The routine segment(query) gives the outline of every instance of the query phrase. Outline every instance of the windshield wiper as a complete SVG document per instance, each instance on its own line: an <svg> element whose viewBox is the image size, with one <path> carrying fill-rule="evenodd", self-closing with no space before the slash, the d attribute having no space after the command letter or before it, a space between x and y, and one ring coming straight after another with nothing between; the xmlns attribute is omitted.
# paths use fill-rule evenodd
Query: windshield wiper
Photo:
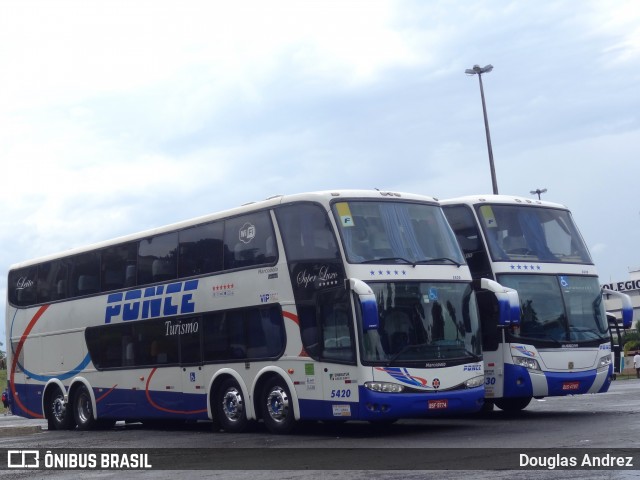
<svg viewBox="0 0 640 480"><path fill-rule="evenodd" d="M417 261L413 263L414 266L418 264L425 264L434 263L449 262L456 265L457 267L461 267L463 265L450 257L439 257L437 258L426 259L418 261Z"/></svg>
<svg viewBox="0 0 640 480"><path fill-rule="evenodd" d="M412 344L406 345L403 347L397 352L388 360L386 365L387 367L391 366L391 364L399 358L399 356L403 354L412 349L425 346L429 344L425 343L421 343L423 344Z"/></svg>
<svg viewBox="0 0 640 480"><path fill-rule="evenodd" d="M472 358L472 361L480 361L482 357L470 351L463 347L452 345L436 345L426 342L419 344L410 344L403 347L397 352L387 361L386 366L389 367L394 362L403 354L413 349L428 347L432 350L436 351L439 355L437 360L451 359L448 357L441 357L440 354L457 350L462 350L467 355ZM435 360L434 358L429 360Z"/></svg>
<svg viewBox="0 0 640 480"><path fill-rule="evenodd" d="M482 358L482 356L474 353L466 349L465 348L465 353L473 359L473 361L480 361Z"/></svg>
<svg viewBox="0 0 640 480"><path fill-rule="evenodd" d="M415 268L415 263L405 258L401 257L386 257L382 258L379 258L367 260L361 262L359 262L363 264L376 263L390 262L392 261L396 263L403 263L411 265Z"/></svg>
<svg viewBox="0 0 640 480"><path fill-rule="evenodd" d="M365 260L359 263L363 264L388 262L403 263L408 264L415 268L419 264L441 263L445 262L449 262L459 267L463 265L450 257L442 257L426 259L416 261L412 261L407 259L403 257L386 257L375 259Z"/></svg>

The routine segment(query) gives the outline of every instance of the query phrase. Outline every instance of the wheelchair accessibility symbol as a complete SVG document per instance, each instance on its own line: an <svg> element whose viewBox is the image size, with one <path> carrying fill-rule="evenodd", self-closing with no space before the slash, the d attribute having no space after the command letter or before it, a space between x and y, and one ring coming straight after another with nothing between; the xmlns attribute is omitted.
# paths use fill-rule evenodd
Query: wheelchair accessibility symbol
<svg viewBox="0 0 640 480"><path fill-rule="evenodd" d="M566 277L564 276L560 276L560 282L562 287L569 287L569 284Z"/></svg>
<svg viewBox="0 0 640 480"><path fill-rule="evenodd" d="M190 380L191 382L195 382L196 380L196 373L194 372L190 372L189 377L190 375Z"/></svg>

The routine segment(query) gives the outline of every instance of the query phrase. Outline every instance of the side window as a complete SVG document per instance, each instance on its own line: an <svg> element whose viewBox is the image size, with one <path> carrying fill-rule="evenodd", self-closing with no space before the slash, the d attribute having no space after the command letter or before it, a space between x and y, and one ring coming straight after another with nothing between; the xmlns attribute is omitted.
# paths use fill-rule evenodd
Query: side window
<svg viewBox="0 0 640 480"><path fill-rule="evenodd" d="M179 344L180 336L171 327L180 321L164 319L141 322L137 322L133 324L133 336L122 340L132 343L133 358L128 360L131 364L140 366L145 365L154 365L175 364L179 363ZM129 348L127 343L124 348Z"/></svg>
<svg viewBox="0 0 640 480"><path fill-rule="evenodd" d="M285 334L282 313L278 307L273 306L268 308L251 308L222 312L217 312L206 315L203 320L203 341L204 361L209 362L215 362L275 358L283 353L285 342Z"/></svg>
<svg viewBox="0 0 640 480"><path fill-rule="evenodd" d="M204 360L213 362L222 361L230 358L230 344L228 326L225 320L225 316L223 312L216 312L205 315L203 322L203 352Z"/></svg>
<svg viewBox="0 0 640 480"><path fill-rule="evenodd" d="M70 258L68 262L69 266L69 294L73 297L94 294L100 292L100 258L97 252L88 252L90 253L81 254Z"/></svg>
<svg viewBox="0 0 640 480"><path fill-rule="evenodd" d="M314 259L335 259L339 257L338 246L327 214L322 207L316 204L309 203L288 205L276 209L276 215L283 240L286 254L289 262Z"/></svg>
<svg viewBox="0 0 640 480"><path fill-rule="evenodd" d="M463 252L466 261L471 271L473 278L493 278L488 257L480 231L474 217L472 210L468 206L461 205L459 206L444 206L443 210L448 221Z"/></svg>
<svg viewBox="0 0 640 480"><path fill-rule="evenodd" d="M169 322L165 319L158 319L149 321L90 327L85 330L85 337L91 358L96 368L101 369L147 366L159 366L179 363L179 343L181 335L175 334L175 330L171 330L168 324L177 324L178 321ZM199 355L199 350L193 355Z"/></svg>
<svg viewBox="0 0 640 480"><path fill-rule="evenodd" d="M104 249L101 253L101 291L111 291L137 285L136 284L137 243L130 243Z"/></svg>
<svg viewBox="0 0 640 480"><path fill-rule="evenodd" d="M171 333L175 334L179 334L180 352L180 364L197 364L202 362L201 347L201 343L200 318L193 317L171 322L174 329Z"/></svg>
<svg viewBox="0 0 640 480"><path fill-rule="evenodd" d="M277 259L277 246L269 212L264 211L229 219L225 221L224 243L225 255L224 269L227 270L274 263Z"/></svg>
<svg viewBox="0 0 640 480"><path fill-rule="evenodd" d="M128 344L123 340L132 338L132 329L131 324L120 324L107 327L103 326L97 327L90 327L85 330L85 338L91 359L97 369L118 368L126 364L125 353ZM129 357L133 359L133 349L129 349Z"/></svg>
<svg viewBox="0 0 640 480"><path fill-rule="evenodd" d="M38 289L37 302L44 303L63 299L67 298L67 266L64 260L54 260L54 261L43 263L38 266Z"/></svg>
<svg viewBox="0 0 640 480"><path fill-rule="evenodd" d="M217 272L223 270L223 238L224 222L216 222L201 225L181 231L179 234L179 277L186 277L208 273Z"/></svg>
<svg viewBox="0 0 640 480"><path fill-rule="evenodd" d="M142 285L176 279L177 275L177 261L176 257L178 242L178 234L174 232L146 239L140 241L138 252L138 271L137 284Z"/></svg>
<svg viewBox="0 0 640 480"><path fill-rule="evenodd" d="M35 266L12 271L9 274L8 286L9 294L9 301L13 304L19 306L27 306L36 303L36 293L37 269Z"/></svg>

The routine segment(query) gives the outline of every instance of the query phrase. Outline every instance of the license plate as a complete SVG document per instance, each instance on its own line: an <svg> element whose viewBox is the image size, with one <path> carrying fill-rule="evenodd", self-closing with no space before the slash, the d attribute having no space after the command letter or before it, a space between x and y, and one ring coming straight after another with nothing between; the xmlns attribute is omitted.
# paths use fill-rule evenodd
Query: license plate
<svg viewBox="0 0 640 480"><path fill-rule="evenodd" d="M448 407L448 401L447 399L443 399L441 400L429 400L428 403L428 409L431 410L447 409Z"/></svg>
<svg viewBox="0 0 640 480"><path fill-rule="evenodd" d="M579 388L580 383L577 381L573 382L564 382L562 385L562 390L565 391L569 391L578 390Z"/></svg>

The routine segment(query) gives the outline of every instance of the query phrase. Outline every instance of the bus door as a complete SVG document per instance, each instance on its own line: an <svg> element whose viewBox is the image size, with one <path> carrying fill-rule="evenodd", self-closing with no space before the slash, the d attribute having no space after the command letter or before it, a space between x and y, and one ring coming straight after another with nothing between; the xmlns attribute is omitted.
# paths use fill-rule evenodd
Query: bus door
<svg viewBox="0 0 640 480"><path fill-rule="evenodd" d="M332 292L320 296L328 300L321 303L318 310L322 329L322 349L319 355L323 361L322 370L322 379L324 400L330 403L331 407L330 413L332 417L348 418L357 414L354 409L358 401L358 379L357 375L354 331L350 304L342 299L345 289L340 291Z"/></svg>
<svg viewBox="0 0 640 480"><path fill-rule="evenodd" d="M315 308L299 308L303 344L306 352L314 361L305 364L306 386L306 397L324 401L316 414L319 418L336 419L348 419L357 415L355 408L358 400L358 382L355 352L355 337L348 292L344 287L317 293Z"/></svg>

